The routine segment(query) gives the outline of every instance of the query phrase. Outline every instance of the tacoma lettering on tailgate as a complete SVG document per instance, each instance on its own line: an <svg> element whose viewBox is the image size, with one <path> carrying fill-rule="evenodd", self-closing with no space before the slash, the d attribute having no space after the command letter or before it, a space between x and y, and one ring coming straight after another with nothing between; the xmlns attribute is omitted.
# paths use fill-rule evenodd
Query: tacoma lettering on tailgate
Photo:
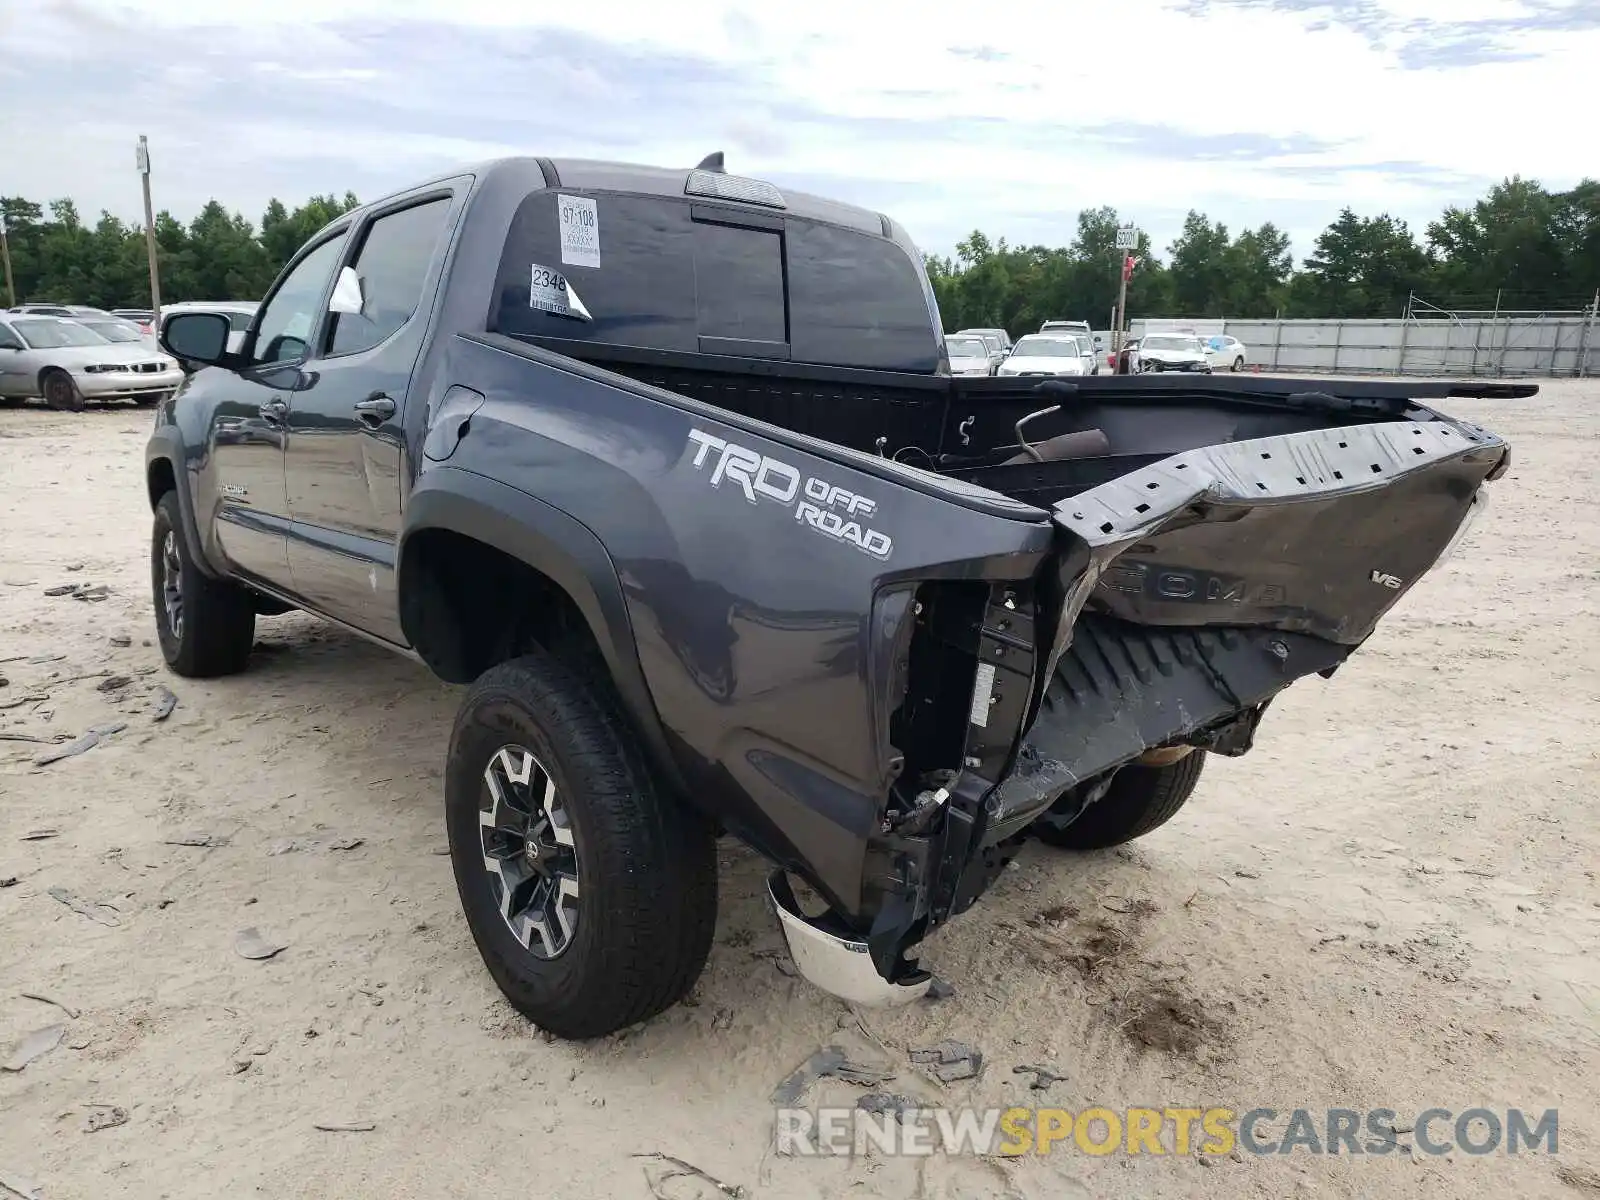
<svg viewBox="0 0 1600 1200"><path fill-rule="evenodd" d="M887 560L892 553L893 541L888 535L864 525L856 518L872 516L877 502L815 476L804 476L794 466L693 428L688 435L696 447L693 464L698 471L714 461L709 482L719 488L725 480L738 484L748 502L755 505L763 499L791 507L796 520L841 543L848 544L876 559Z"/></svg>

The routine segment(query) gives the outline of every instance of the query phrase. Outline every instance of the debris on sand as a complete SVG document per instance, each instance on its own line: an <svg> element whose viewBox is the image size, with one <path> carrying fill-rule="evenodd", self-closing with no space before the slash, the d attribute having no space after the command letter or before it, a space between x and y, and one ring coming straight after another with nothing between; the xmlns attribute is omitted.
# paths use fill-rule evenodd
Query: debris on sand
<svg viewBox="0 0 1600 1200"><path fill-rule="evenodd" d="M9 876L0 876L0 889L16 886L19 881L19 877L13 875Z"/></svg>
<svg viewBox="0 0 1600 1200"><path fill-rule="evenodd" d="M114 692L126 687L132 682L131 677L124 675L113 675L103 680L97 686L97 690L103 692Z"/></svg>
<svg viewBox="0 0 1600 1200"><path fill-rule="evenodd" d="M1556 1176L1562 1183L1581 1192L1600 1194L1600 1173L1585 1167L1568 1164L1562 1164L1555 1169Z"/></svg>
<svg viewBox="0 0 1600 1200"><path fill-rule="evenodd" d="M1220 1034L1197 998L1180 993L1168 986L1158 984L1146 991L1132 993L1117 1007L1118 1029L1135 1044L1164 1053L1193 1056L1207 1041Z"/></svg>
<svg viewBox="0 0 1600 1200"><path fill-rule="evenodd" d="M1067 1077L1056 1073L1048 1068L1036 1065L1018 1065L1013 1068L1013 1074L1032 1074L1034 1077L1030 1083L1030 1090L1046 1090L1054 1083L1064 1081Z"/></svg>
<svg viewBox="0 0 1600 1200"><path fill-rule="evenodd" d="M18 839L24 841L32 841L49 839L59 836L59 829L52 827L43 827L26 832Z"/></svg>
<svg viewBox="0 0 1600 1200"><path fill-rule="evenodd" d="M843 1046L829 1045L820 1048L779 1084L772 1094L772 1103L779 1107L791 1107L798 1103L816 1081L826 1077L837 1078L856 1085L870 1087L893 1079L895 1072L851 1061Z"/></svg>
<svg viewBox="0 0 1600 1200"><path fill-rule="evenodd" d="M942 978L935 976L930 982L928 989L923 998L926 1002L936 1002L955 997L955 988Z"/></svg>
<svg viewBox="0 0 1600 1200"><path fill-rule="evenodd" d="M35 1060L56 1048L66 1032L66 1024L56 1024L29 1033L18 1044L8 1061L0 1065L0 1069L9 1072L20 1072Z"/></svg>
<svg viewBox="0 0 1600 1200"><path fill-rule="evenodd" d="M54 598L69 595L75 593L84 585L75 583L73 584L60 585L45 589L43 593L46 597Z"/></svg>
<svg viewBox="0 0 1600 1200"><path fill-rule="evenodd" d="M909 1052L910 1061L922 1067L925 1073L942 1083L949 1083L978 1076L982 1070L983 1054L976 1048L960 1041L946 1040L927 1048L913 1049Z"/></svg>
<svg viewBox="0 0 1600 1200"><path fill-rule="evenodd" d="M159 722L165 721L177 707L178 697L169 689L164 686L158 686L156 702L152 714L152 722Z"/></svg>
<svg viewBox="0 0 1600 1200"><path fill-rule="evenodd" d="M313 1125L314 1129L325 1132L373 1132L377 1126L372 1122L320 1122Z"/></svg>
<svg viewBox="0 0 1600 1200"><path fill-rule="evenodd" d="M220 847L228 844L228 840L225 836L209 833L197 832L170 839L164 839L163 844L177 846L200 848Z"/></svg>
<svg viewBox="0 0 1600 1200"><path fill-rule="evenodd" d="M120 919L110 906L87 901L63 887L55 886L48 889L48 895L80 915L109 927L120 927Z"/></svg>
<svg viewBox="0 0 1600 1200"><path fill-rule="evenodd" d="M903 1121L908 1113L914 1112L918 1106L912 1099L901 1094L884 1092L871 1092L858 1099L856 1105L857 1109L881 1116L893 1115L897 1121Z"/></svg>
<svg viewBox="0 0 1600 1200"><path fill-rule="evenodd" d="M59 1009L75 1020L79 1018L81 1014L79 1010L73 1006L49 996L45 994L27 991L22 991L19 996L24 999L28 999L47 1004Z"/></svg>
<svg viewBox="0 0 1600 1200"><path fill-rule="evenodd" d="M329 842L328 849L336 851L344 851L354 849L364 844L364 839L357 837L342 837Z"/></svg>
<svg viewBox="0 0 1600 1200"><path fill-rule="evenodd" d="M81 754L93 748L109 737L125 729L127 724L119 722L93 727L77 739L70 743L47 752L34 760L35 766L46 766L63 759Z"/></svg>
<svg viewBox="0 0 1600 1200"><path fill-rule="evenodd" d="M0 1169L0 1194L6 1194L26 1200L43 1200L42 1187L30 1179L10 1170Z"/></svg>
<svg viewBox="0 0 1600 1200"><path fill-rule="evenodd" d="M131 646L131 638L126 635L112 635L109 639L110 645L116 648L127 648Z"/></svg>
<svg viewBox="0 0 1600 1200"><path fill-rule="evenodd" d="M85 1132L92 1133L126 1124L129 1118L126 1110L118 1105L93 1105L86 1118L84 1125Z"/></svg>
<svg viewBox="0 0 1600 1200"><path fill-rule="evenodd" d="M262 935L257 927L249 927L240 931L236 936L234 947L237 953L242 957L253 960L264 960L272 958L286 949L288 945L269 941Z"/></svg>
<svg viewBox="0 0 1600 1200"><path fill-rule="evenodd" d="M653 1180L646 1168L646 1181L653 1195L660 1200L669 1200L660 1189L668 1180L686 1176L699 1179L710 1185L723 1195L740 1200L748 1194L743 1186L726 1184L696 1166L676 1157L657 1152L635 1153L632 1157L654 1159L675 1169L662 1172Z"/></svg>
<svg viewBox="0 0 1600 1200"><path fill-rule="evenodd" d="M99 602L105 600L110 595L110 587L103 585L86 585L70 593L73 599L86 602Z"/></svg>

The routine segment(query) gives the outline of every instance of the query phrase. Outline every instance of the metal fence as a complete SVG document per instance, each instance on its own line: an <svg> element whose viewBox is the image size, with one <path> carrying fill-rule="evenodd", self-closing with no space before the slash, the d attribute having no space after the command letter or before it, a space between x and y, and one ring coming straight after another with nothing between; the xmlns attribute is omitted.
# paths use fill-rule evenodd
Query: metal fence
<svg viewBox="0 0 1600 1200"><path fill-rule="evenodd" d="M1405 317L1384 319L1229 319L1221 322L1225 332L1246 344L1249 364L1266 370L1309 371L1328 373L1472 376L1587 376L1600 371L1600 298L1580 311L1444 311L1413 297ZM1192 331L1204 336L1214 333L1215 321L1196 321ZM1151 328L1182 325L1176 321L1151 321ZM1129 332L1138 335L1142 322L1134 319Z"/></svg>

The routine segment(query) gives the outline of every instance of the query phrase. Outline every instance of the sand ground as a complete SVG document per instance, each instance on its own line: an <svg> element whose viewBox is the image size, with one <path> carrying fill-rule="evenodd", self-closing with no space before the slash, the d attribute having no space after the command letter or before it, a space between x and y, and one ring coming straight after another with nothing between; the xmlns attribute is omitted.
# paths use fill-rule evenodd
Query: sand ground
<svg viewBox="0 0 1600 1200"><path fill-rule="evenodd" d="M441 821L441 761L458 693L408 662L299 615L262 621L251 671L211 684L170 677L153 645L141 455L150 417L141 411L0 413L0 734L49 738L116 721L127 727L84 755L35 768L46 743L0 740L0 1060L35 1029L63 1022L60 1044L0 1081L0 1181L64 1198L265 1196L406 1197L719 1195L639 1154L678 1156L753 1197L1225 1195L1520 1197L1600 1195L1600 731L1600 384L1559 381L1534 400L1449 406L1511 438L1516 462L1457 558L1425 579L1335 679L1302 681L1275 705L1250 756L1211 762L1194 801L1168 826L1124 851L1074 857L1032 846L978 907L931 940L924 956L956 989L951 999L857 1017L781 969L781 937L760 902L762 864L725 842L721 920L710 964L690 1001L643 1027L585 1046L549 1042L508 1009L482 968L459 914ZM773 1086L821 1044L842 1039L900 1070L890 1088L928 1103L1385 1108L1560 1108L1559 1154L1093 1158L1072 1150L1029 1159L808 1159L770 1154ZM904 1054L947 1036L976 1044L988 1061L978 1079L942 1086L917 1078ZM239 957L234 936L248 926L288 947L268 962ZM1013 1066L1048 1064L1062 1080L1034 1093ZM807 1101L852 1103L860 1091L826 1080ZM101 602L44 595L65 584L106 585ZM90 1131L99 1105L121 1108L126 1123ZM179 697L164 723L150 716L163 685ZM371 1124L362 1132L319 1132L316 1123Z"/></svg>

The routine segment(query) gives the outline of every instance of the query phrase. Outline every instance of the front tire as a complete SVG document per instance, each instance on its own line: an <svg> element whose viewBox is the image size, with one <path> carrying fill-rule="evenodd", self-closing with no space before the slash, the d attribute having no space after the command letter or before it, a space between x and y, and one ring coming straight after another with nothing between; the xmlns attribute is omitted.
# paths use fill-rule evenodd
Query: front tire
<svg viewBox="0 0 1600 1200"><path fill-rule="evenodd" d="M1231 371L1235 373L1240 372L1244 369L1245 361L1242 356L1235 358L1231 366Z"/></svg>
<svg viewBox="0 0 1600 1200"><path fill-rule="evenodd" d="M714 831L705 819L659 788L619 713L556 658L541 650L491 668L468 690L454 726L446 769L446 818L455 877L467 924L491 976L510 1003L542 1029L568 1040L602 1036L665 1011L685 995L703 970L715 928L717 885Z"/></svg>
<svg viewBox="0 0 1600 1200"><path fill-rule="evenodd" d="M205 576L193 562L184 536L177 493L169 490L157 504L153 525L151 559L153 601L159 642L166 664L180 676L206 678L233 674L245 669L253 642L255 615L249 592L235 583Z"/></svg>
<svg viewBox="0 0 1600 1200"><path fill-rule="evenodd" d="M1141 837L1169 821L1182 807L1194 790L1202 772L1206 751L1195 750L1176 762L1160 767L1133 765L1120 768L1106 793L1067 825L1052 824L1048 813L1031 827L1040 840L1059 848L1083 851L1110 848Z"/></svg>
<svg viewBox="0 0 1600 1200"><path fill-rule="evenodd" d="M83 412L86 405L85 399L74 381L68 373L59 369L50 369L45 372L40 381L41 393L48 407L56 411Z"/></svg>

